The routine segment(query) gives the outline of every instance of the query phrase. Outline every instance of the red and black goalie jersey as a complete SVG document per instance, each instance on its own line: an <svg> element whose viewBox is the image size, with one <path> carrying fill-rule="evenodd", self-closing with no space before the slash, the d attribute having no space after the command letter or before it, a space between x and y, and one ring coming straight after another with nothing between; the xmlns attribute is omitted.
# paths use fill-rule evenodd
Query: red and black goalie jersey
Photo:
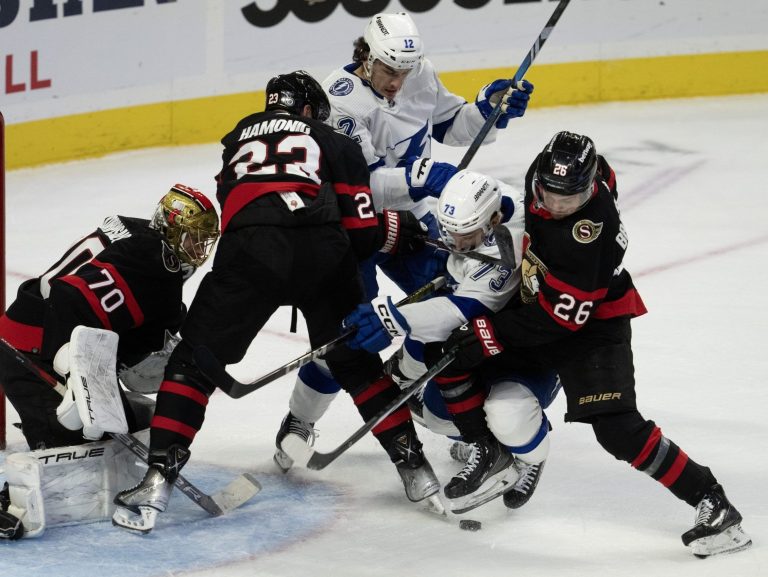
<svg viewBox="0 0 768 577"><path fill-rule="evenodd" d="M192 270L181 263L160 232L150 228L148 220L117 216L107 217L97 230L75 243L51 268L38 278L28 280L20 286L16 299L0 319L0 336L21 350L40 354L45 359L51 359L61 345L67 342L74 326L81 325L112 330L120 335L118 358L127 365L163 347L165 330L177 332L185 313L182 295L183 282Z"/></svg>
<svg viewBox="0 0 768 577"><path fill-rule="evenodd" d="M525 217L525 233L523 249L521 296L523 306L497 315L495 325L502 341L511 345L530 346L550 342L577 331L591 320L627 316L632 317L644 314L647 310L633 284L630 274L624 269L623 258L628 245L628 238L616 204L617 194L615 174L603 157L598 156L598 167L592 198L585 206L571 215L559 220L552 218L548 211L537 204L533 192L533 178L538 160L534 160L526 176Z"/></svg>
<svg viewBox="0 0 768 577"><path fill-rule="evenodd" d="M360 259L367 257L378 248L377 219L369 186L369 170L358 144L319 121L281 111L269 111L250 115L240 121L234 129L223 138L223 168L217 176L217 197L221 205L222 232L252 225L302 226L338 222L349 234L353 249ZM297 203L294 193L306 207L311 207L311 215L303 214L289 203ZM332 202L317 203L318 198L325 192Z"/></svg>

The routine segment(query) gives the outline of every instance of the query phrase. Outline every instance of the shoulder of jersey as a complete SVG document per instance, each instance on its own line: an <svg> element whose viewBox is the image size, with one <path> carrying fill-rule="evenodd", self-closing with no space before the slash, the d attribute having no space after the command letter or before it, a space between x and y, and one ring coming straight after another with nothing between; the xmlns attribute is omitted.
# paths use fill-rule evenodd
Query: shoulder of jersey
<svg viewBox="0 0 768 577"><path fill-rule="evenodd" d="M330 97L343 97L348 96L357 90L358 93L364 88L363 81L356 75L343 68L340 68L331 73L323 82L322 85L328 93Z"/></svg>

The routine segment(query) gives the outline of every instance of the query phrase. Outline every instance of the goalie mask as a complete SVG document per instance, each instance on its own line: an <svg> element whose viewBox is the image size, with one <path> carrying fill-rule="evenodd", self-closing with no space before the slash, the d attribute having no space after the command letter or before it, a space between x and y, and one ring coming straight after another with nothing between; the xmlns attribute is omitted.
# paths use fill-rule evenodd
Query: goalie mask
<svg viewBox="0 0 768 577"><path fill-rule="evenodd" d="M160 201L152 218L150 226L164 234L165 239L181 262L197 267L203 264L210 255L214 245L220 234L218 216L212 203L201 191L177 183Z"/></svg>
<svg viewBox="0 0 768 577"><path fill-rule="evenodd" d="M365 69L370 78L370 71L375 60L379 60L384 64L396 70L403 71L410 71L421 65L423 58L423 45L417 28L410 15L403 13L392 13L388 14L376 14L371 20L365 30L363 38L369 48L369 52Z"/></svg>
<svg viewBox="0 0 768 577"><path fill-rule="evenodd" d="M597 156L594 143L589 137L563 131L555 135L539 155L534 176L533 187L537 204L550 212L554 218L563 218L577 211L589 201L593 193L593 185L597 169Z"/></svg>
<svg viewBox="0 0 768 577"><path fill-rule="evenodd" d="M453 252L464 253L474 250L482 244L490 233L495 223L494 218L501 209L501 192L499 183L493 177L462 169L450 179L444 188L437 202L439 231L443 241Z"/></svg>
<svg viewBox="0 0 768 577"><path fill-rule="evenodd" d="M268 82L266 89L266 110L280 109L301 116L305 105L309 105L312 110L312 118L324 122L330 114L330 105L326 94L322 87L313 77L303 70L300 70L274 77Z"/></svg>

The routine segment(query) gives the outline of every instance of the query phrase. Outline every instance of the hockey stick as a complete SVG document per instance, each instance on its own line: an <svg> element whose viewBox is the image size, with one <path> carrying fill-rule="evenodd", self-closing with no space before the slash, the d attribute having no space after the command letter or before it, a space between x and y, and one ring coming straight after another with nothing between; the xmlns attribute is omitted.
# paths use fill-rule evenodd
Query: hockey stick
<svg viewBox="0 0 768 577"><path fill-rule="evenodd" d="M288 434L281 443L281 449L297 464L313 470L322 470L336 459L403 404L414 394L431 379L438 374L454 360L457 349L451 349L426 373L406 386L401 393L336 448L328 453L317 452L304 440L296 434Z"/></svg>
<svg viewBox="0 0 768 577"><path fill-rule="evenodd" d="M250 473L244 473L231 482L224 488L213 495L209 495L203 492L181 475L175 480L175 486L189 498L212 516L218 516L226 513L240 506L249 500L261 490L261 485ZM53 376L4 339L0 337L0 348L13 357L26 369L56 390L63 397L67 391L64 385ZM149 453L148 448L131 434L109 433L111 437L120 442L147 464Z"/></svg>
<svg viewBox="0 0 768 577"><path fill-rule="evenodd" d="M512 79L510 84L514 88L521 81L548 38L552 30L562 15L570 0L560 0L553 13L540 33ZM470 145L457 167L458 170L463 170L468 166L490 131L495 125L502 112L503 97L496 105L486 120L478 134Z"/></svg>
<svg viewBox="0 0 768 577"><path fill-rule="evenodd" d="M474 251L469 251L458 254L495 265L507 266L503 260L489 255L485 255ZM452 252L450 248L441 241L436 239L426 238L424 240L426 245L445 251Z"/></svg>
<svg viewBox="0 0 768 577"><path fill-rule="evenodd" d="M309 363L321 357L341 344L355 332L356 327L351 327L344 330L338 337L259 378L248 383L240 382L230 375L218 360L210 349L204 346L196 347L194 353L196 362L201 371L219 388L232 398L240 398ZM436 278L399 301L395 306L402 306L416 302L445 285L446 279L442 276Z"/></svg>

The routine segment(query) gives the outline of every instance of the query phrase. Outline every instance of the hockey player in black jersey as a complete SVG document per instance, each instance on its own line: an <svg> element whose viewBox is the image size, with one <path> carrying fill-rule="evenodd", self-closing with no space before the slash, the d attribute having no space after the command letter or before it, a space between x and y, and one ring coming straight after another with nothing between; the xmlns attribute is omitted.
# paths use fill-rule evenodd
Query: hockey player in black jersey
<svg viewBox="0 0 768 577"><path fill-rule="evenodd" d="M266 87L266 111L246 116L223 140L223 165L218 177L218 199L222 207L222 238L211 271L203 280L180 332L182 339L171 356L159 394L151 429L149 469L142 483L117 495L113 524L144 533L152 529L158 512L165 511L176 474L189 458L189 447L202 424L208 399L216 387L196 368L194 347L207 346L223 365L240 362L253 339L280 305L293 305L303 312L312 348L317 348L338 336L343 318L363 299L357 264L376 251L391 252L413 250L424 246L418 237L427 232L410 212L375 212L370 191L368 168L358 143L323 123L330 113L328 100L319 84L302 70L273 78ZM325 356L336 379L352 396L363 419L368 420L399 393L399 389L384 372L379 356L341 346ZM372 430L395 464L412 501L426 498L439 491L439 485L424 457L407 408L400 409Z"/></svg>
<svg viewBox="0 0 768 577"><path fill-rule="evenodd" d="M15 300L0 318L0 337L50 373L61 366L57 359L65 355L75 328L107 329L119 335L116 352L113 348L108 360L123 368L119 373L124 384L139 393L157 392L164 363L175 340L166 338L178 330L187 310L181 298L183 283L208 257L219 234L219 219L211 201L200 192L177 183L160 201L151 220L121 216L108 216L98 229L75 243L42 275L22 283ZM60 394L33 374L5 350L0 355L0 384L20 417L22 432L32 450L84 444L101 436L101 430L88 438L80 420L73 428L71 411L65 420L56 409L64 405ZM142 395L119 389L129 431L147 428L152 410L151 401ZM12 501L7 482L0 494L0 539L20 539L25 532L18 506L9 510ZM93 474L76 477L83 487L93 477L107 477L92 466L87 468ZM73 522L82 511L73 506L69 523ZM97 509L101 491L90 495ZM39 485L44 465L37 474L37 494L41 494ZM107 460L99 460L99 466L107 466Z"/></svg>
<svg viewBox="0 0 768 577"><path fill-rule="evenodd" d="M58 261L41 276L23 282L14 301L0 320L0 336L46 370L52 373L54 357L78 325L109 330L119 334L117 361L120 366L133 367L154 352L164 349L167 333L176 333L187 311L182 299L182 284L208 256L219 234L218 216L210 200L197 190L177 183L161 200L151 220L121 216L108 216L99 228L71 246ZM0 382L9 400L20 415L22 430L31 450L86 443L81 431L68 430L57 420L56 409L62 400L61 396L6 353L0 353ZM139 424L131 422L133 414L126 403L127 415L132 431Z"/></svg>
<svg viewBox="0 0 768 577"><path fill-rule="evenodd" d="M747 548L752 542L740 527L742 518L708 468L697 463L637 410L630 319L647 311L622 261L629 242L617 208L616 175L588 137L566 132L557 133L533 162L526 177L522 303L489 317L480 317L453 332L446 342L429 350L430 361L455 348L456 360L439 376L441 391L448 398L472 384L472 371L483 362L506 367L546 366L558 371L567 399L566 421L590 423L600 445L614 457L653 477L680 499L696 508L696 525L681 538L700 557ZM484 417L474 412L453 417L465 440L474 441L479 457L466 465L465 470L446 485L446 494L468 495L478 490L498 469L495 452L483 449L492 446Z"/></svg>

